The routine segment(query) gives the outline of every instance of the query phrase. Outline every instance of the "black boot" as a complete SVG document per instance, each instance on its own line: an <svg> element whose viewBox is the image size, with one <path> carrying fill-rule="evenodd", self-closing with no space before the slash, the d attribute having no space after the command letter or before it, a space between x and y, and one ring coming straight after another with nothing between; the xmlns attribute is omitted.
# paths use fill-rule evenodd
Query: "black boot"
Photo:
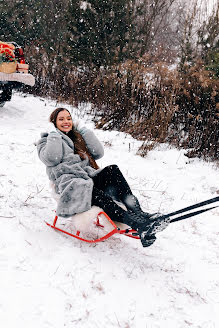
<svg viewBox="0 0 219 328"><path fill-rule="evenodd" d="M129 210L135 213L139 216L144 217L142 218L146 219L150 218L153 214L148 213L143 211L140 206L138 199L132 194L127 194L129 195L126 195L123 201L127 208Z"/></svg>
<svg viewBox="0 0 219 328"><path fill-rule="evenodd" d="M156 240L156 236L154 235L144 235L144 234L143 232L140 236L141 242L143 247L148 247L152 245Z"/></svg>
<svg viewBox="0 0 219 328"><path fill-rule="evenodd" d="M140 236L143 232L145 237L145 235L153 235L166 229L170 222L170 218L161 218L161 215L153 215L146 219L146 218L142 216L138 216L137 214L132 211L126 211L124 215L124 223L125 223L130 226L134 229L139 232Z"/></svg>
<svg viewBox="0 0 219 328"><path fill-rule="evenodd" d="M149 246L156 240L155 233L164 229L163 225L159 221L148 218L147 219L141 215L139 215L130 210L126 211L117 205L109 195L106 194L101 190L96 189L94 186L92 196L92 204L100 207L110 216L112 220L124 223L131 227L133 229L137 231L141 239L142 245L145 247Z"/></svg>
<svg viewBox="0 0 219 328"><path fill-rule="evenodd" d="M141 232L145 231L145 232L149 230L151 235L153 230L152 225L155 226L157 225L153 222L152 223L148 217L146 220L146 218L132 211L126 211L116 204L111 197L95 187L93 187L92 200L92 205L95 205L100 207L110 216L112 220L124 223L128 225L134 229L135 230Z"/></svg>
<svg viewBox="0 0 219 328"><path fill-rule="evenodd" d="M129 196L128 194L124 200L125 205L128 209L128 213L129 212L136 214L133 217L135 223L131 225L136 227L134 229L138 231L143 245L145 248L144 244L147 243L152 243L155 241L156 237L155 238L155 233L162 231L168 226L170 222L170 218L161 218L161 215L158 213L151 214L146 212L143 212L141 208L138 200L134 195L130 194ZM150 238L147 237L150 236Z"/></svg>

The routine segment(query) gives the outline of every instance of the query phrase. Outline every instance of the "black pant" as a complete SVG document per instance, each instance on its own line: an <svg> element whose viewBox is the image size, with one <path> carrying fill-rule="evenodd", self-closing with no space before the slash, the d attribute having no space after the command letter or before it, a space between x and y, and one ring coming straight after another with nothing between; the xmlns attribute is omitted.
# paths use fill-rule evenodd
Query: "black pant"
<svg viewBox="0 0 219 328"><path fill-rule="evenodd" d="M112 220L120 222L123 222L123 219L125 211L121 207L117 205L114 201L115 200L122 202L124 202L126 195L132 195L132 192L127 182L119 169L117 165L111 165L106 167L98 174L93 178L94 185L93 189L92 198L92 204L100 207L109 215Z"/></svg>

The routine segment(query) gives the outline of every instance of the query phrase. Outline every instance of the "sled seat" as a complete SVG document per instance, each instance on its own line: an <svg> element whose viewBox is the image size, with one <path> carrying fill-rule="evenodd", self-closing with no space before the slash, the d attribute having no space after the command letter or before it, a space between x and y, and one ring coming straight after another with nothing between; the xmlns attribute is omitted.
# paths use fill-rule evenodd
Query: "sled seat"
<svg viewBox="0 0 219 328"><path fill-rule="evenodd" d="M120 234L136 239L140 239L139 235L138 235L137 231L130 228L124 229L122 229L116 225L116 223L112 221L110 217L103 211L102 211L97 214L97 216L95 222L95 226L99 228L103 228L106 226L100 223L100 219L101 215L106 219L106 222L110 224L112 230L101 237L99 238L93 239L89 239L81 237L81 231L77 229L76 233L72 233L57 226L57 222L59 217L56 215L52 224L51 224L46 221L45 222L48 226L58 231L75 238L88 243L95 243L103 241L107 239L116 234Z"/></svg>
<svg viewBox="0 0 219 328"><path fill-rule="evenodd" d="M140 239L137 232L126 225L118 222L114 222L101 208L96 206L92 206L91 209L85 212L76 214L68 219L61 218L56 215L52 223L45 221L48 226L58 231L70 236L89 243L95 243L103 241L107 239L115 234L122 234L131 238ZM101 238L92 238L90 239L82 237L90 227L93 228L93 227L98 228L93 230L103 229ZM55 191L54 184L50 183L51 192L52 196L56 202L59 200L59 195ZM69 225L65 224L70 219ZM73 226L74 233L71 231ZM105 230L107 230L106 234L104 235ZM122 206L122 204L118 204L118 205ZM66 230L66 225L68 226Z"/></svg>

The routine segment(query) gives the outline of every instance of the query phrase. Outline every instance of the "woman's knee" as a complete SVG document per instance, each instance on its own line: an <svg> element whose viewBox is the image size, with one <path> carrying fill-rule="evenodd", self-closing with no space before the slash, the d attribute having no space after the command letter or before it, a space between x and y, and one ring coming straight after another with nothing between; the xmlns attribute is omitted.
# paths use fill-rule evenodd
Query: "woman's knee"
<svg viewBox="0 0 219 328"><path fill-rule="evenodd" d="M119 167L118 166L113 164L113 165L106 166L100 173L102 174L100 175L103 175L109 173L110 173L110 175L114 172L118 171L119 169Z"/></svg>
<svg viewBox="0 0 219 328"><path fill-rule="evenodd" d="M114 164L110 165L109 164L108 168L113 171L118 171L119 169L118 165Z"/></svg>

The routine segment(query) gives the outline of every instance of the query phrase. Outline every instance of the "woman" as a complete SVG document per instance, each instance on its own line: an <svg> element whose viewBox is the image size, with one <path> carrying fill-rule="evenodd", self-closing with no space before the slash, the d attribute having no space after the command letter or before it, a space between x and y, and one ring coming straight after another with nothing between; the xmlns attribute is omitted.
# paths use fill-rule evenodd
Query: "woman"
<svg viewBox="0 0 219 328"><path fill-rule="evenodd" d="M57 215L67 217L89 210L93 204L100 207L115 221L122 222L137 230L141 238L143 247L150 246L156 240L155 233L164 229L170 221L166 218L162 223L150 218L153 217L147 213L143 212L137 199L133 194L129 186L117 165L106 166L103 170L98 167L96 160L102 157L104 153L103 147L92 131L84 127L79 130L74 126L70 112L64 108L57 108L50 114L50 121L54 124L56 131L41 134L41 138L37 144L37 148L39 157L46 166L47 173L50 180L54 183L56 193L60 195L57 208ZM127 211L121 208L114 200L122 202L126 206Z"/></svg>

